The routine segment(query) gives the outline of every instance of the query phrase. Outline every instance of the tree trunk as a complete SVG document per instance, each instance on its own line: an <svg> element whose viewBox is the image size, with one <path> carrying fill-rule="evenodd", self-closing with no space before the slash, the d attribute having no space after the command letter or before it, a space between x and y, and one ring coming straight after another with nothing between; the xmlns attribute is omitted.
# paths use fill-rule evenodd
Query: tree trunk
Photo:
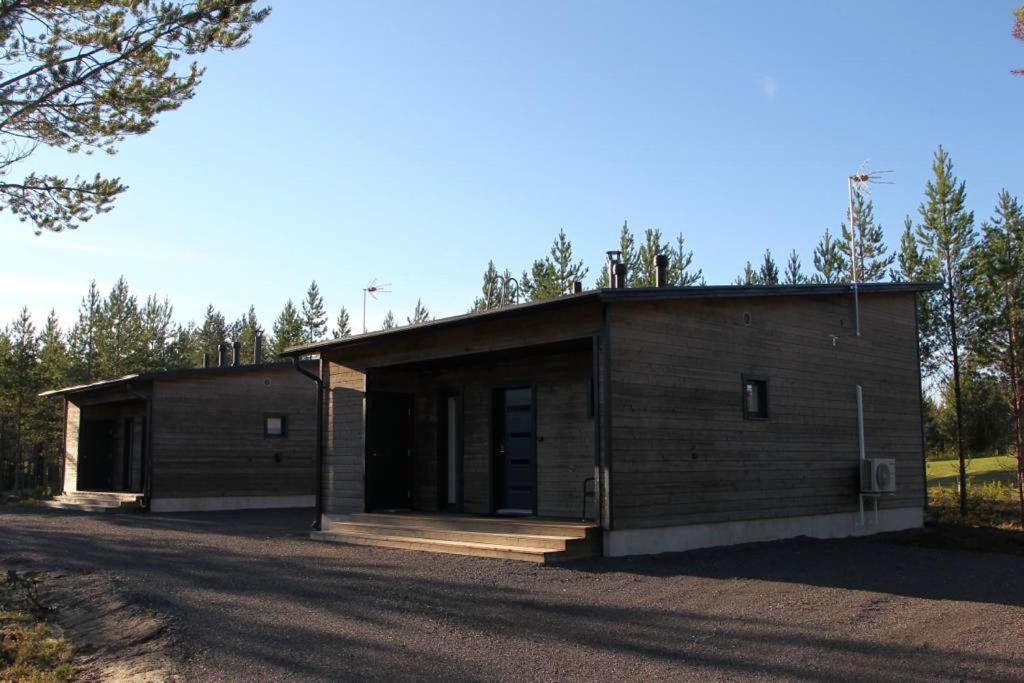
<svg viewBox="0 0 1024 683"><path fill-rule="evenodd" d="M947 254L946 260L949 321L951 353L954 388L958 460L959 464L960 492L960 510L961 516L966 517L967 511L968 487L966 477L966 464L963 434L961 389L959 359L958 330L956 319L955 291L951 260Z"/></svg>
<svg viewBox="0 0 1024 683"><path fill-rule="evenodd" d="M1016 305L1015 297L1011 294L1007 308L1009 377L1011 386L1011 406L1013 417L1014 442L1017 465L1019 508L1020 522L1024 529L1024 443L1022 443L1022 398L1017 359L1017 336L1015 315Z"/></svg>

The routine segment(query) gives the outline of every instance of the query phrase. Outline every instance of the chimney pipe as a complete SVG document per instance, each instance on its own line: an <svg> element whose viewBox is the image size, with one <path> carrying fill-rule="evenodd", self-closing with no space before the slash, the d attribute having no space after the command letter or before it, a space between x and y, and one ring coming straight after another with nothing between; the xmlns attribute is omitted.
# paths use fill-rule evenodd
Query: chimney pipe
<svg viewBox="0 0 1024 683"><path fill-rule="evenodd" d="M627 287L627 279L628 269L626 264L621 262L616 262L614 265L614 270L615 276L614 280L615 284L614 287L623 289Z"/></svg>
<svg viewBox="0 0 1024 683"><path fill-rule="evenodd" d="M237 366L241 365L241 345L240 341L234 341L232 345L232 366Z"/></svg>
<svg viewBox="0 0 1024 683"><path fill-rule="evenodd" d="M258 334L255 338L254 347L254 358L253 360L254 364L259 365L263 363L263 336Z"/></svg>
<svg viewBox="0 0 1024 683"><path fill-rule="evenodd" d="M666 271L669 260L667 256L663 254L657 254L654 258L654 262L656 279L655 283L657 288L665 287L668 285L666 275Z"/></svg>
<svg viewBox="0 0 1024 683"><path fill-rule="evenodd" d="M210 366L210 354L208 353L204 353L203 356L202 367L205 368L209 368Z"/></svg>
<svg viewBox="0 0 1024 683"><path fill-rule="evenodd" d="M615 270L615 264L619 263L621 255L621 251L607 251L607 266L608 286L615 289L617 286Z"/></svg>
<svg viewBox="0 0 1024 683"><path fill-rule="evenodd" d="M571 290L573 294L580 294L583 290L583 286L581 281L573 281Z"/></svg>
<svg viewBox="0 0 1024 683"><path fill-rule="evenodd" d="M218 367L225 367L227 364L227 345L223 342L218 345Z"/></svg>

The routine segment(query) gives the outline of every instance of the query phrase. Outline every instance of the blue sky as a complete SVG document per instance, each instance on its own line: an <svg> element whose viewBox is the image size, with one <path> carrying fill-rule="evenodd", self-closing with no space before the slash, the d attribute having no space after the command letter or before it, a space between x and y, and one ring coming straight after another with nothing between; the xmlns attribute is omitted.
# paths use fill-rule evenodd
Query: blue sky
<svg viewBox="0 0 1024 683"><path fill-rule="evenodd" d="M368 310L368 327L375 328L389 307L403 320L419 296L437 317L465 312L478 291L488 258L517 272L544 253L561 227L595 274L625 218L638 231L651 227L686 237L710 284L727 283L769 247L780 262L795 247L809 270L811 250L826 227L837 228L845 210L846 178L867 159L873 169L892 169L893 185L874 188L875 211L894 249L906 213L915 217L937 145L949 149L979 221L988 217L1001 187L1024 197L1020 120L1024 112L1024 80L1008 72L1024 65L1024 45L1010 37L1013 7L1021 2L839 3L380 2L352 3L281 0L246 50L212 57L196 99L164 117L152 134L127 141L116 157L74 156L47 150L34 155L23 170L116 174L131 187L113 210L72 233L33 235L30 228L0 212L0 320L8 320L26 303L40 321L51 306L69 324L91 279L105 291L122 273L139 295L155 291L170 297L179 320L199 319L210 301L232 319L253 303L267 328L289 296L298 301L315 278L332 313L345 304L359 327L363 286L376 277L394 291Z"/></svg>

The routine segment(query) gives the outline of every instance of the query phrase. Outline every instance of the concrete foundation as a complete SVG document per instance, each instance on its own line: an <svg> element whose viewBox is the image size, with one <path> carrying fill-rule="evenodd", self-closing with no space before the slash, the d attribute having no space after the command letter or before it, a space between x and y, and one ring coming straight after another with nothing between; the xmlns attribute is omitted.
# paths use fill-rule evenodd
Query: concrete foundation
<svg viewBox="0 0 1024 683"><path fill-rule="evenodd" d="M870 535L876 533L922 527L924 511L921 507L880 510L876 521L874 511L865 512L865 525L860 525L860 515L856 512L821 515L651 528L604 531L604 555L619 556L679 552L700 548L777 540L802 536L818 538L837 538Z"/></svg>
<svg viewBox="0 0 1024 683"><path fill-rule="evenodd" d="M192 512L261 509L302 508L315 506L315 495L299 495L297 496L242 496L187 498L154 498L150 503L149 509L153 512L165 513L176 512Z"/></svg>

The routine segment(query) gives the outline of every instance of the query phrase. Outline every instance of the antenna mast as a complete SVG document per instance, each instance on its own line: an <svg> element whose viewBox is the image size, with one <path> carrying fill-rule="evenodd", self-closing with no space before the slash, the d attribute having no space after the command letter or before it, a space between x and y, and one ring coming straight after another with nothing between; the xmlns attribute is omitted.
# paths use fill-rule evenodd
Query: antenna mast
<svg viewBox="0 0 1024 683"><path fill-rule="evenodd" d="M854 297L855 335L860 337L859 293L860 265L858 261L859 255L857 244L859 226L854 211L854 193L862 197L870 197L870 184L893 184L881 179L881 175L893 172L887 171L870 172L866 170L868 161L865 161L855 175L848 176L848 214L850 237L851 271L852 289Z"/></svg>
<svg viewBox="0 0 1024 683"><path fill-rule="evenodd" d="M364 335L367 331L366 322L366 299L368 294L375 300L377 300L377 294L391 293L391 290L386 288L391 286L390 283L377 284L375 277L367 286L363 288L363 305L362 328Z"/></svg>

